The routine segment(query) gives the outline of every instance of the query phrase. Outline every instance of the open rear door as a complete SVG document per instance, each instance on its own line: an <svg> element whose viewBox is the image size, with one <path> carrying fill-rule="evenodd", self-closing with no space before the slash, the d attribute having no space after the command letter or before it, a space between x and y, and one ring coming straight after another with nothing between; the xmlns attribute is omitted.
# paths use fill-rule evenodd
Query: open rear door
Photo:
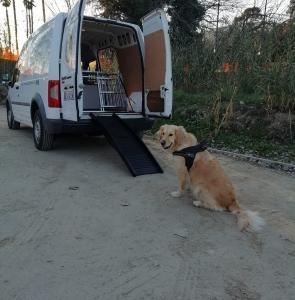
<svg viewBox="0 0 295 300"><path fill-rule="evenodd" d="M172 113L172 104L173 90L172 73L171 50L169 32L168 34L169 27L165 12L158 8L157 10L153 11L143 18L143 31L145 42L145 78L146 100L146 111L148 115L153 116L170 117Z"/></svg>
<svg viewBox="0 0 295 300"><path fill-rule="evenodd" d="M60 76L61 80L60 84L62 105L63 119L73 121L77 121L82 113L83 108L82 97L83 90L82 89L82 84L81 56L81 29L86 0L79 0L68 14L65 25L62 44Z"/></svg>

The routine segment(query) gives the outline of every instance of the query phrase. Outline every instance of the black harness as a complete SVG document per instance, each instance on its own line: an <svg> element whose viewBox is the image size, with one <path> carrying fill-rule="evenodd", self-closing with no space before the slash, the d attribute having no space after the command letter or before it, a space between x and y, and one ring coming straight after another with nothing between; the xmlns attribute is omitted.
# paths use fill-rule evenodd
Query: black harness
<svg viewBox="0 0 295 300"><path fill-rule="evenodd" d="M206 141L203 141L198 144L197 145L185 148L178 151L173 152L173 155L185 157L185 164L187 168L188 172L190 170L194 162L195 157L198 152L202 152L206 150L207 148Z"/></svg>

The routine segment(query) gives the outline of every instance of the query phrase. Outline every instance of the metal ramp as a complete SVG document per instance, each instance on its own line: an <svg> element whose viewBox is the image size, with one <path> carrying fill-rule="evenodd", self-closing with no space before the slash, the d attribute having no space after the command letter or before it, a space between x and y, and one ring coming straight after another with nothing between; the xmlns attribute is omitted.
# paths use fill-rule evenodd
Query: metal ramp
<svg viewBox="0 0 295 300"><path fill-rule="evenodd" d="M134 177L137 176L149 174L163 173L163 171L158 163L147 147L143 142L128 126L120 117L115 114L111 116L95 116L94 114L90 114L92 119L102 130L105 136L109 142L117 151L127 166L129 170Z"/></svg>

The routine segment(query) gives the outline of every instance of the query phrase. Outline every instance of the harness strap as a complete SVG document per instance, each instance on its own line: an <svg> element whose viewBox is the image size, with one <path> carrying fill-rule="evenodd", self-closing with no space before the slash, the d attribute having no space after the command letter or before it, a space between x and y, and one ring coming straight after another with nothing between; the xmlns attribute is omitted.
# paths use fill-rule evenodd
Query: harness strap
<svg viewBox="0 0 295 300"><path fill-rule="evenodd" d="M185 164L188 171L190 171L190 170L193 165L195 157L198 152L202 152L206 150L207 148L206 143L207 142L203 141L198 144L194 146L181 149L181 150L173 152L173 155L185 157Z"/></svg>

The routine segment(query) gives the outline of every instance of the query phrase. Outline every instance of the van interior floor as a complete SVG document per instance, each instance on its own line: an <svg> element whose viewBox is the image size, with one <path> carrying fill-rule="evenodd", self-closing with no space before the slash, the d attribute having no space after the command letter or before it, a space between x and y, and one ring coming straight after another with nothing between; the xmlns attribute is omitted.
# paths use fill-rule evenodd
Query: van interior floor
<svg viewBox="0 0 295 300"><path fill-rule="evenodd" d="M91 113L90 115L93 121L97 123L102 129L105 136L109 142L117 151L127 166L129 170L133 176L137 176L150 174L163 173L162 169L156 160L142 140L136 135L118 115L114 114L110 116L105 116L95 115Z"/></svg>

